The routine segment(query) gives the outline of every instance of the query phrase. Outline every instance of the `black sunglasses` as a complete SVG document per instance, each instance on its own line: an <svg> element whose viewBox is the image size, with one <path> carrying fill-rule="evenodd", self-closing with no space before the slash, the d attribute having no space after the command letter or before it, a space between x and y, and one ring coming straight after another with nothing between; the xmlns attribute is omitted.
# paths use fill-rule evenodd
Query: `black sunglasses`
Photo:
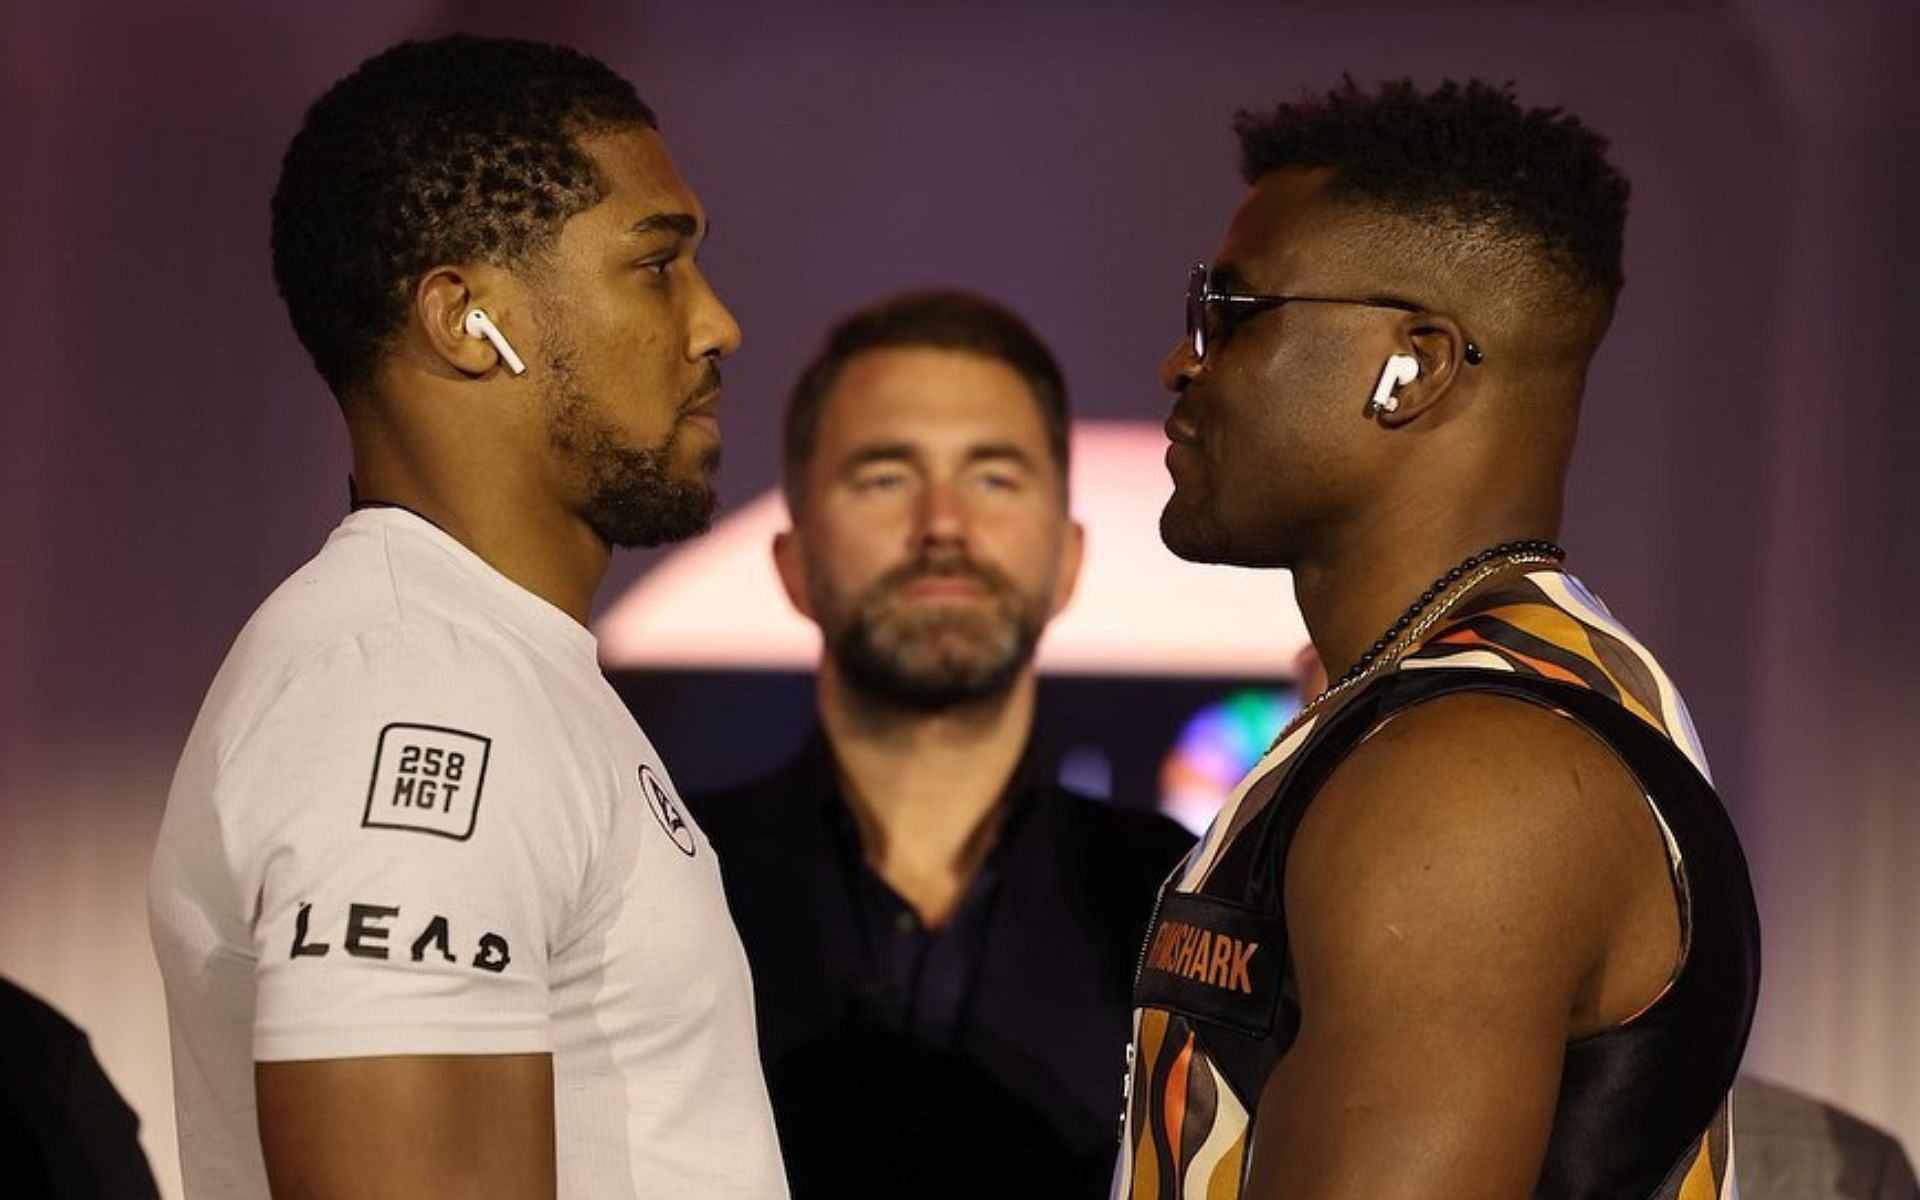
<svg viewBox="0 0 1920 1200"><path fill-rule="evenodd" d="M1186 334L1193 348L1196 361L1205 361L1209 343L1218 344L1229 329L1243 317L1293 303L1332 304L1384 308L1410 312L1424 311L1422 306L1396 299L1241 293L1218 290L1213 285L1213 269L1205 263L1196 263L1189 273L1185 308ZM1484 357L1478 346L1469 340L1463 353L1468 365L1478 365Z"/></svg>

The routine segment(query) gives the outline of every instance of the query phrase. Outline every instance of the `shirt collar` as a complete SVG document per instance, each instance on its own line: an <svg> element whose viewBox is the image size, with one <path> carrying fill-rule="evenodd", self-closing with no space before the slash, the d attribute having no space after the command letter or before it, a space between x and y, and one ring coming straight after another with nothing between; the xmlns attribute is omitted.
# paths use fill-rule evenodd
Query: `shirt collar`
<svg viewBox="0 0 1920 1200"><path fill-rule="evenodd" d="M816 724L796 761L802 785L833 833L837 847L852 861L864 861L857 826L849 804L840 787L837 761L823 728ZM1031 733L1020 757L993 809L999 820L993 843L982 866L983 870L996 866L1021 826L1025 824L1043 792L1035 745Z"/></svg>

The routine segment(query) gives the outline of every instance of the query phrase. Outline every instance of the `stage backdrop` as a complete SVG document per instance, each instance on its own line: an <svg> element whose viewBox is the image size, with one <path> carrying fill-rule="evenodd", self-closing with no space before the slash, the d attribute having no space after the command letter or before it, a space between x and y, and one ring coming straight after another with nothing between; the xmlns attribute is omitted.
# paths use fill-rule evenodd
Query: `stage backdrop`
<svg viewBox="0 0 1920 1200"><path fill-rule="evenodd" d="M667 4L340 2L319 5L73 1L0 7L0 674L0 969L61 1005L92 1033L107 1068L137 1106L164 1186L177 1188L161 995L145 933L143 881L172 761L225 646L254 604L315 547L344 507L345 452L333 409L289 331L267 274L267 200L280 154L306 103L360 58L395 39L463 28L565 39L597 52L637 80L717 225L706 265L748 332L728 378L726 498L740 502L773 483L777 403L794 368L832 315L883 290L930 281L976 286L1013 301L1057 344L1085 415L1152 418L1164 408L1151 368L1177 333L1185 267L1209 252L1236 197L1230 112L1340 77L1479 75L1516 82L1529 101L1568 104L1611 135L1636 187L1624 308L1593 376L1566 532L1574 564L1660 652L1690 696L1754 866L1766 924L1767 977L1750 1066L1838 1101L1920 1143L1919 747L1911 605L1920 588L1911 482L1920 436L1913 351L1920 259L1920 7L1907 0L1645 0L1639 3L1225 3ZM647 568L640 557L621 562L607 595Z"/></svg>

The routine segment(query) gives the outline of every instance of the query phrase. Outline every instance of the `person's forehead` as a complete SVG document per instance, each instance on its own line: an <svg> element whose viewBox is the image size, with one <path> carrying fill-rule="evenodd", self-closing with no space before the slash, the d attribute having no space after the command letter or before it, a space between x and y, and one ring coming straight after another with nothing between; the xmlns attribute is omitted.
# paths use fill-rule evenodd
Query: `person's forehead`
<svg viewBox="0 0 1920 1200"><path fill-rule="evenodd" d="M1237 286L1266 287L1288 278L1317 259L1332 256L1343 247L1349 215L1341 206L1328 203L1323 194L1332 172L1324 168L1280 168L1260 176L1249 189L1232 216L1214 259L1225 283Z"/></svg>
<svg viewBox="0 0 1920 1200"><path fill-rule="evenodd" d="M849 453L863 443L880 440L932 447L997 442L1044 448L1047 434L1039 403L1025 379L1008 363L984 354L935 347L907 346L860 351L843 365L823 404L821 441Z"/></svg>
<svg viewBox="0 0 1920 1200"><path fill-rule="evenodd" d="M678 170L657 131L641 126L588 134L579 137L579 146L593 161L608 194L589 212L610 224L622 228L656 214L685 213L705 221L699 201Z"/></svg>

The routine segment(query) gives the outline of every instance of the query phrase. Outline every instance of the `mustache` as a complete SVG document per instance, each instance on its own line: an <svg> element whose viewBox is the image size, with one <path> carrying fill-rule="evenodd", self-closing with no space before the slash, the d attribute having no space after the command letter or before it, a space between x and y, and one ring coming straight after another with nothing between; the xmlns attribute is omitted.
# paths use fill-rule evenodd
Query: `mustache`
<svg viewBox="0 0 1920 1200"><path fill-rule="evenodd" d="M964 578L973 580L995 594L1012 590L1011 580L995 568L962 555L951 554L938 557L922 557L900 565L887 572L877 581L876 592L891 592L924 578Z"/></svg>
<svg viewBox="0 0 1920 1200"><path fill-rule="evenodd" d="M680 406L680 411L683 413L699 405L719 393L722 388L722 377L720 369L717 364L709 360L706 365L706 369L697 385Z"/></svg>

